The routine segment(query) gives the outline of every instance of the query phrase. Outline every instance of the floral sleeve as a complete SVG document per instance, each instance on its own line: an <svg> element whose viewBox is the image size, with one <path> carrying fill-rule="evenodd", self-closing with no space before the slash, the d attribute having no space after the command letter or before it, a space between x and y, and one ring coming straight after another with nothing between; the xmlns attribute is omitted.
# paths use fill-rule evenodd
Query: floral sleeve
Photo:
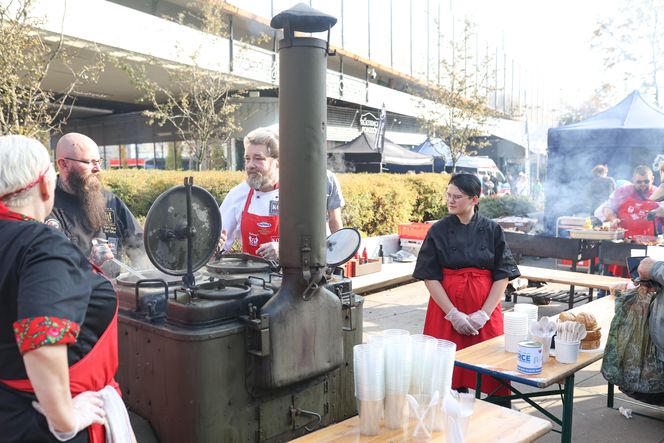
<svg viewBox="0 0 664 443"><path fill-rule="evenodd" d="M19 349L22 354L38 348L45 345L64 344L74 343L78 336L80 329L79 325L71 320L50 316L41 316L43 317L26 318L15 322L13 326L14 332Z"/></svg>

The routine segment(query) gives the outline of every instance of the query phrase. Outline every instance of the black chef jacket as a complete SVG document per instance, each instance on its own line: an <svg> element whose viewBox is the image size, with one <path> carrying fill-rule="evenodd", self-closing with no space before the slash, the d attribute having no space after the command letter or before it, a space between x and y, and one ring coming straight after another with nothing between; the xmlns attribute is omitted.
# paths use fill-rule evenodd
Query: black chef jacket
<svg viewBox="0 0 664 443"><path fill-rule="evenodd" d="M114 316L117 303L116 294L110 281L102 275L94 272L87 258L62 234L41 223L26 221L0 220L0 379L7 380L27 379L27 375L13 329L14 322L29 318L52 317L71 320L79 325L80 331L76 342L67 345L69 366L77 362L87 354L108 326ZM36 398L33 394L17 391L0 382L0 443L23 441L55 442L42 415L35 411L31 404ZM80 432L71 442L87 442L87 432Z"/></svg>
<svg viewBox="0 0 664 443"><path fill-rule="evenodd" d="M492 271L494 281L506 278L512 279L520 276L516 263L506 243L502 228L495 222L480 214L476 213L467 225L462 224L456 215L449 215L432 225L427 234L420 250L413 275L415 279L441 281L443 277L442 268L452 269L473 268L485 269Z"/></svg>
<svg viewBox="0 0 664 443"><path fill-rule="evenodd" d="M55 193L55 199L53 211L45 220L46 224L61 230L83 253L86 257L90 256L93 238L106 238L115 256L121 258L124 247L133 248L142 248L143 243L142 230L138 222L124 203L112 193L106 190L102 191L106 199L106 221L101 231L93 232L85 226L81 203L76 196L68 193L57 185Z"/></svg>

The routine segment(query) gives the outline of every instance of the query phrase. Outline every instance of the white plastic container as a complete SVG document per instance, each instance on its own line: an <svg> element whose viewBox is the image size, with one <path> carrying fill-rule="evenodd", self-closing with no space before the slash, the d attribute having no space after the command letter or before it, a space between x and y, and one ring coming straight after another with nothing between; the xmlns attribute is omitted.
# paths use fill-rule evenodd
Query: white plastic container
<svg viewBox="0 0 664 443"><path fill-rule="evenodd" d="M556 360L560 363L567 364L571 364L576 362L578 357L580 341L570 342L563 342L556 339L556 349Z"/></svg>

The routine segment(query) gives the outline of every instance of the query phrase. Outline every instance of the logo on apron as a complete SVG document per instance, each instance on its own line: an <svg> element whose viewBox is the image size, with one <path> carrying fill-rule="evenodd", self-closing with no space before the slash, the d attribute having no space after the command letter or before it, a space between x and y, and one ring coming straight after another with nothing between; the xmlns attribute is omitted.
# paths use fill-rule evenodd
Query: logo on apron
<svg viewBox="0 0 664 443"><path fill-rule="evenodd" d="M249 243L252 247L254 247L258 246L259 242L259 240L257 234L249 233L248 237Z"/></svg>

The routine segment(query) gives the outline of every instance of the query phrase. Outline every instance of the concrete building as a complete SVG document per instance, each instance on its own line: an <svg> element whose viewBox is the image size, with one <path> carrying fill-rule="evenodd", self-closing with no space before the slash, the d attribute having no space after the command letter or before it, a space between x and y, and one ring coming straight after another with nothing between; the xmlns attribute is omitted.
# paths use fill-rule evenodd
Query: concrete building
<svg viewBox="0 0 664 443"><path fill-rule="evenodd" d="M227 147L225 155L231 168L242 167L242 136L254 127L274 125L278 120L278 55L275 48L282 35L269 27L269 20L275 14L292 6L292 0L231 0L220 3L226 22L225 36L220 37L200 31L196 18L208 0L36 0L34 15L44 18L40 26L46 41L56 42L62 34L66 45L75 49L81 63L94 58L97 51L135 66L144 66L151 80L168 87L170 81L167 70L194 63L203 68L225 74L231 87L244 92L236 118L241 127ZM423 112L422 88L442 80L441 64L448 56L444 44L455 36L464 18L451 0L309 0L308 5L340 19L330 34L331 49L336 50L336 56L329 57L327 80L328 112L328 141L331 146L354 139L361 131L374 131L383 103L387 111L387 138L405 147L418 145L427 138L417 119ZM76 92L77 100L64 130L86 133L97 141L108 161L120 158L120 150L137 165L169 166L170 153L177 147L178 137L173 128L145 124L147 120L141 113L147 106L138 103L141 95L131 84L126 74L108 60L99 81ZM489 95L489 104L504 117L492 120L485 130L494 142L491 155L499 164L527 169L524 159L545 153L545 129L556 119L549 104L539 102L527 103L526 97L541 97L538 84L526 76L527 69L508 57L503 48L492 45L478 34L475 40L475 58L491 55L495 63L491 73L496 91ZM67 73L55 71L44 80L46 87L60 91L67 82Z"/></svg>

